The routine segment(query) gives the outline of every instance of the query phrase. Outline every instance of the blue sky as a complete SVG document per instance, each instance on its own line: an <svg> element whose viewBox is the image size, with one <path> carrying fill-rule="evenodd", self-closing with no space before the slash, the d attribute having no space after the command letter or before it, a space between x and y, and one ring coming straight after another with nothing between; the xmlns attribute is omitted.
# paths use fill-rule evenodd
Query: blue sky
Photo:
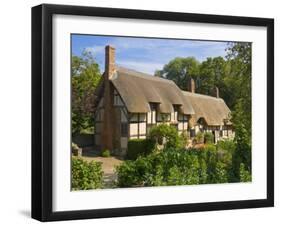
<svg viewBox="0 0 281 226"><path fill-rule="evenodd" d="M227 46L227 42L202 41L188 40L163 39L149 38L133 38L129 37L107 36L83 35L72 35L72 54L75 55L80 56L84 49L92 53L102 72L104 69L104 53L106 45L111 45L115 47L116 51L116 64L125 67L150 74L154 74L155 70L162 69L164 65L176 57L195 57L197 60L202 61L209 57L225 56L225 49Z"/></svg>

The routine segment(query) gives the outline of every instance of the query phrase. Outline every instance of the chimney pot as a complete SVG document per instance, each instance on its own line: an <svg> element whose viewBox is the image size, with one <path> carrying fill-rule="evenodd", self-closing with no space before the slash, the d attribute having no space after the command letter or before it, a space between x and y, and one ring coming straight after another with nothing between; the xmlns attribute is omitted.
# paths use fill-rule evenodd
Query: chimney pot
<svg viewBox="0 0 281 226"><path fill-rule="evenodd" d="M214 88L214 97L219 98L219 89L216 85Z"/></svg>
<svg viewBox="0 0 281 226"><path fill-rule="evenodd" d="M190 78L188 82L188 91L194 93L195 93L195 82L193 78Z"/></svg>

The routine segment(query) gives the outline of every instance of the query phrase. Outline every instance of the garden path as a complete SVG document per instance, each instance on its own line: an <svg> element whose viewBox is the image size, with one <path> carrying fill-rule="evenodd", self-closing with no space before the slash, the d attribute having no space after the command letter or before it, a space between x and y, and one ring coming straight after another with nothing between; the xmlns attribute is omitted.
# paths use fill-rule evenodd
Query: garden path
<svg viewBox="0 0 281 226"><path fill-rule="evenodd" d="M117 179L117 175L114 169L117 166L121 164L124 160L120 158L115 156L107 157L101 157L98 152L91 150L87 150L86 148L85 152L83 149L83 153L82 158L87 161L92 161L101 162L102 164L102 169L104 173L103 179L104 183L104 188L113 188Z"/></svg>

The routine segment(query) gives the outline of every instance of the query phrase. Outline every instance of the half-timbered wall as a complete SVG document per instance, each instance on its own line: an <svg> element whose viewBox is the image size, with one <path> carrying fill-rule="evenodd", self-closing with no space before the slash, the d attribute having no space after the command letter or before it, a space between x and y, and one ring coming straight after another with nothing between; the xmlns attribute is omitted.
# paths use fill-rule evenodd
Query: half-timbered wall
<svg viewBox="0 0 281 226"><path fill-rule="evenodd" d="M146 138L146 130L147 118L147 114L143 113L132 113L134 114L130 114L130 122L129 126L130 130L129 135L130 133L130 139L134 139L139 138L137 139L142 139Z"/></svg>
<svg viewBox="0 0 281 226"><path fill-rule="evenodd" d="M178 130L180 134L184 131L187 131L188 127L188 116L186 115L184 115L180 113L178 113Z"/></svg>
<svg viewBox="0 0 281 226"><path fill-rule="evenodd" d="M95 121L94 125L95 135L94 133L95 144L96 146L100 146L101 144L101 136L103 124L104 118L104 101L103 97L102 97L99 102L97 108L97 109L94 116L94 121Z"/></svg>
<svg viewBox="0 0 281 226"><path fill-rule="evenodd" d="M127 148L128 139L129 135L129 120L128 122L129 115L122 99L116 90L114 90L114 105L116 113L119 117L118 118L117 116L118 120L116 123L116 130L115 135L116 135L115 139L117 144L117 149L118 147L122 150L126 150Z"/></svg>
<svg viewBox="0 0 281 226"><path fill-rule="evenodd" d="M171 122L177 122L178 120L178 113L179 112L175 111L171 113Z"/></svg>
<svg viewBox="0 0 281 226"><path fill-rule="evenodd" d="M114 92L114 106L124 106L124 104L120 96L119 95L115 89Z"/></svg>
<svg viewBox="0 0 281 226"><path fill-rule="evenodd" d="M203 125L199 123L198 122L195 126L190 129L190 134L192 139L197 133L202 132L209 132L213 134L214 135L215 143L220 140L225 139L233 139L235 134L233 131L232 126L221 126L223 125L217 126L211 126Z"/></svg>
<svg viewBox="0 0 281 226"><path fill-rule="evenodd" d="M150 104L150 107L151 111L147 113L147 124L156 124L156 106L157 108L156 104L152 104L154 103Z"/></svg>

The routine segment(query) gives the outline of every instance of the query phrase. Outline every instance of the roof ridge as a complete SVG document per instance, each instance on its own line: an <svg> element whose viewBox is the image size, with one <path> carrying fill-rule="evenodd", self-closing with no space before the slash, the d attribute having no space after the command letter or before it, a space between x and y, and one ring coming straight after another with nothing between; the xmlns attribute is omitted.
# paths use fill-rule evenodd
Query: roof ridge
<svg viewBox="0 0 281 226"><path fill-rule="evenodd" d="M204 94L196 93L188 92L190 91L180 90L182 91L184 95L191 95L200 97L205 98L213 99L214 100L224 100L220 97L218 98L216 97Z"/></svg>
<svg viewBox="0 0 281 226"><path fill-rule="evenodd" d="M164 82L168 83L175 84L174 81L167 79L159 77L156 77L156 76L141 72L140 72L136 70L123 67L119 66L117 66L116 70L117 72L120 71L124 73L131 75L129 76L134 76L142 78L151 80Z"/></svg>

